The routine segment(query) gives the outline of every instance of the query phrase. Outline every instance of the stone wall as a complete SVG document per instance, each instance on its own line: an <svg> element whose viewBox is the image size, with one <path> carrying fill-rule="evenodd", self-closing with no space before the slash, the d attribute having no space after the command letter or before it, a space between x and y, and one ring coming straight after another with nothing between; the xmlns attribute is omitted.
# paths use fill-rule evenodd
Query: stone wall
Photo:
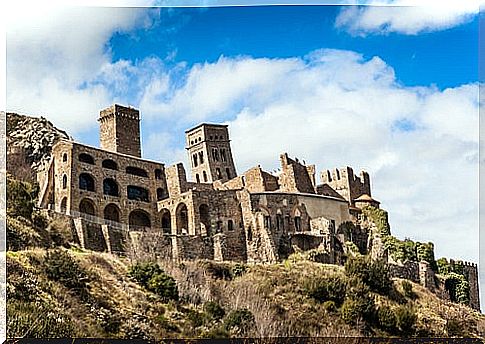
<svg viewBox="0 0 485 344"><path fill-rule="evenodd" d="M290 159L287 153L280 155L280 160L282 170L279 178L280 191L284 192L303 193L315 193L314 185L310 176L308 170L306 166L301 164L296 160Z"/></svg>
<svg viewBox="0 0 485 344"><path fill-rule="evenodd" d="M115 104L101 111L99 119L100 125L100 145L102 149L123 154L130 155L136 157L141 157L140 128L140 118L139 111L136 109Z"/></svg>
<svg viewBox="0 0 485 344"><path fill-rule="evenodd" d="M469 283L470 287L470 306L476 310L480 310L479 290L478 277L478 267L476 263L463 262L462 267L463 265L463 273L465 277Z"/></svg>
<svg viewBox="0 0 485 344"><path fill-rule="evenodd" d="M348 166L340 169L327 170L321 171L321 177L322 183L327 184L342 196L350 203L355 199L363 194L371 195L370 180L369 176L367 172L361 171L360 177L355 175L352 168Z"/></svg>

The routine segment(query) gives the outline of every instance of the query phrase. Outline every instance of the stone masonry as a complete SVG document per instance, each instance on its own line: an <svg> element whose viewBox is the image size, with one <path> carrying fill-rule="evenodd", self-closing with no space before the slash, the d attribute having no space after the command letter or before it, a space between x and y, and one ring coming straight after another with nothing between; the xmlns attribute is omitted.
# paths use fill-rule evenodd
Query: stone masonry
<svg viewBox="0 0 485 344"><path fill-rule="evenodd" d="M369 206L380 207L379 202L371 197L370 177L364 170L357 177L350 167L322 171L319 184L315 166L305 164L285 153L280 155L281 168L278 173L269 173L257 165L238 176L232 155L228 125L202 123L186 131L186 147L190 164L190 181L182 162L167 167L162 163L141 158L139 110L115 104L100 112L100 148L80 144L68 139L60 139L52 148L51 158L38 176L40 187L39 206L72 219L74 236L82 247L121 254L130 250L176 260L193 259L205 259L254 263L277 263L297 251L318 250L326 263L343 264L350 243L360 251L382 259L388 259L377 239L368 234L374 231L361 221L362 208ZM406 277L432 289L434 278L432 271L426 264L419 263L393 267L394 275ZM476 265L466 264L465 269L471 285L471 306L478 307L478 274Z"/></svg>

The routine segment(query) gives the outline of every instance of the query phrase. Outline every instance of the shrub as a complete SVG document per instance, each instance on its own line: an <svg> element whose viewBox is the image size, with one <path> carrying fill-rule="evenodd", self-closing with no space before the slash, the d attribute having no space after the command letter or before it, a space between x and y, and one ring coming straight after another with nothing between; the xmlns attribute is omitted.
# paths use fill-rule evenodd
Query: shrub
<svg viewBox="0 0 485 344"><path fill-rule="evenodd" d="M203 325L205 321L204 314L195 310L188 310L187 314L187 318L189 319L191 323L194 328L199 327Z"/></svg>
<svg viewBox="0 0 485 344"><path fill-rule="evenodd" d="M214 278L217 279L231 280L233 276L233 272L231 268L228 264L222 263L218 263L210 261L204 261L199 263L204 270L210 275Z"/></svg>
<svg viewBox="0 0 485 344"><path fill-rule="evenodd" d="M163 271L158 264L150 262L145 263L138 263L129 269L128 275L141 285L147 287L150 279L155 275L163 272Z"/></svg>
<svg viewBox="0 0 485 344"><path fill-rule="evenodd" d="M323 304L323 306L324 310L328 313L335 313L337 311L337 307L334 301L325 301Z"/></svg>
<svg viewBox="0 0 485 344"><path fill-rule="evenodd" d="M231 274L232 278L238 277L243 275L247 270L247 268L245 265L241 264L238 263L233 266L231 270Z"/></svg>
<svg viewBox="0 0 485 344"><path fill-rule="evenodd" d="M402 283L403 293L404 291L404 296L408 297L409 298L413 298L415 297L415 293L414 293L412 285L409 281L405 280Z"/></svg>
<svg viewBox="0 0 485 344"><path fill-rule="evenodd" d="M85 282L86 276L75 260L71 256L67 251L60 249L56 249L52 250L48 250L44 257L45 270L48 278L59 282L65 286L72 289L84 289L86 286Z"/></svg>
<svg viewBox="0 0 485 344"><path fill-rule="evenodd" d="M345 271L348 276L360 279L373 290L382 294L388 294L392 287L392 281L391 279L388 265L384 262L379 260L374 262L370 258L362 256L357 256L348 258L345 264Z"/></svg>
<svg viewBox="0 0 485 344"><path fill-rule="evenodd" d="M368 286L364 284L361 280L357 278L349 281L346 290L346 297L341 309L341 315L344 321L350 324L355 324L359 320L369 321L374 313L375 303Z"/></svg>
<svg viewBox="0 0 485 344"><path fill-rule="evenodd" d="M238 309L230 312L226 318L224 322L223 330L234 333L237 335L243 335L248 333L251 328L255 325L255 320L253 314L249 310L245 309Z"/></svg>
<svg viewBox="0 0 485 344"><path fill-rule="evenodd" d="M390 228L388 220L388 213L384 210L370 206L368 206L362 209L363 214L373 222L375 223L379 233L383 236L390 235Z"/></svg>
<svg viewBox="0 0 485 344"><path fill-rule="evenodd" d="M41 213L37 212L33 212L31 216L33 225L38 228L41 229L45 230L47 227L49 222L46 216Z"/></svg>
<svg viewBox="0 0 485 344"><path fill-rule="evenodd" d="M377 318L380 329L381 328L385 330L390 333L394 333L396 331L396 327L397 323L396 316L392 309L386 306L382 306L378 309L377 314Z"/></svg>
<svg viewBox="0 0 485 344"><path fill-rule="evenodd" d="M424 243L416 242L416 246L417 260L420 261L425 261L429 263L432 270L434 271L438 271L438 268L436 260L435 262L434 249L434 244L430 242L426 243Z"/></svg>
<svg viewBox="0 0 485 344"><path fill-rule="evenodd" d="M7 207L7 214L13 216L21 216L27 219L31 219L35 204L38 191L38 186L30 183L16 180L11 175L7 175L7 191L6 195L7 197L6 203Z"/></svg>
<svg viewBox="0 0 485 344"><path fill-rule="evenodd" d="M178 301L178 290L175 279L163 271L157 263L138 263L131 267L128 273L128 275L148 290L160 296L162 300L166 302L170 300Z"/></svg>
<svg viewBox="0 0 485 344"><path fill-rule="evenodd" d="M346 283L345 279L339 276L335 275L328 277L318 277L313 279L306 283L305 289L308 295L318 301L322 302L329 301L333 301L337 307L343 303L345 295L346 289Z"/></svg>
<svg viewBox="0 0 485 344"><path fill-rule="evenodd" d="M211 318L215 320L219 320L223 318L225 314L225 310L216 302L212 301L209 301L204 304L203 308L205 313Z"/></svg>
<svg viewBox="0 0 485 344"><path fill-rule="evenodd" d="M396 320L396 324L400 331L404 335L411 335L414 331L414 327L417 320L417 316L415 312L411 307L407 306L400 306L395 310Z"/></svg>
<svg viewBox="0 0 485 344"><path fill-rule="evenodd" d="M446 323L446 327L447 335L451 337L463 337L465 334L465 330L464 332L463 326L458 320L454 319L448 319Z"/></svg>

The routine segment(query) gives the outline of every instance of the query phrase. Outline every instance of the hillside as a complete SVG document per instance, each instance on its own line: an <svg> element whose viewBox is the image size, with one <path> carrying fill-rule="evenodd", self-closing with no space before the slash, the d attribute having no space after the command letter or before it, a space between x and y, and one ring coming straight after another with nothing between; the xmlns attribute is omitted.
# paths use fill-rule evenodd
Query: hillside
<svg viewBox="0 0 485 344"><path fill-rule="evenodd" d="M346 266L328 265L317 262L319 252L295 253L282 263L269 265L255 264L218 263L202 260L177 262L155 259L153 254L119 256L82 249L74 243L69 223L49 216L47 212L35 208L38 186L29 179L48 159L53 142L69 136L45 120L9 114L7 121L10 144L21 149L9 151L19 165L9 164L7 182L7 333L8 337L93 337L157 339L166 338L216 338L249 336L262 337L296 336L357 337L364 336L395 337L408 336L485 338L485 316L465 305L444 300L418 284L391 276L388 265L360 254L358 249L348 252ZM431 245L398 240L390 235L386 214L377 210L370 218L396 260L426 260L437 265L437 272L446 268L458 302L466 303L469 289L460 272L441 260L435 261ZM38 145L37 132L50 132L49 138ZM22 174L19 166L26 168Z"/></svg>

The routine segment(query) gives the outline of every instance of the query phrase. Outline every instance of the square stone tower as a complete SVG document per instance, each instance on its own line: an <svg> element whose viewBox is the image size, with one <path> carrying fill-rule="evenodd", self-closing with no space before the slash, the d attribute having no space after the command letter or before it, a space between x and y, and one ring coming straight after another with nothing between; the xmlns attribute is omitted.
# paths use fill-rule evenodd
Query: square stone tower
<svg viewBox="0 0 485 344"><path fill-rule="evenodd" d="M211 183L217 180L224 182L237 176L230 145L229 134L227 125L211 124L204 123L186 131L186 148L188 152L191 169L192 180L201 183Z"/></svg>
<svg viewBox="0 0 485 344"><path fill-rule="evenodd" d="M137 157L141 157L140 130L140 119L139 110L115 104L105 109L100 111L100 116L98 120L100 123L100 145L101 149L133 156Z"/></svg>

